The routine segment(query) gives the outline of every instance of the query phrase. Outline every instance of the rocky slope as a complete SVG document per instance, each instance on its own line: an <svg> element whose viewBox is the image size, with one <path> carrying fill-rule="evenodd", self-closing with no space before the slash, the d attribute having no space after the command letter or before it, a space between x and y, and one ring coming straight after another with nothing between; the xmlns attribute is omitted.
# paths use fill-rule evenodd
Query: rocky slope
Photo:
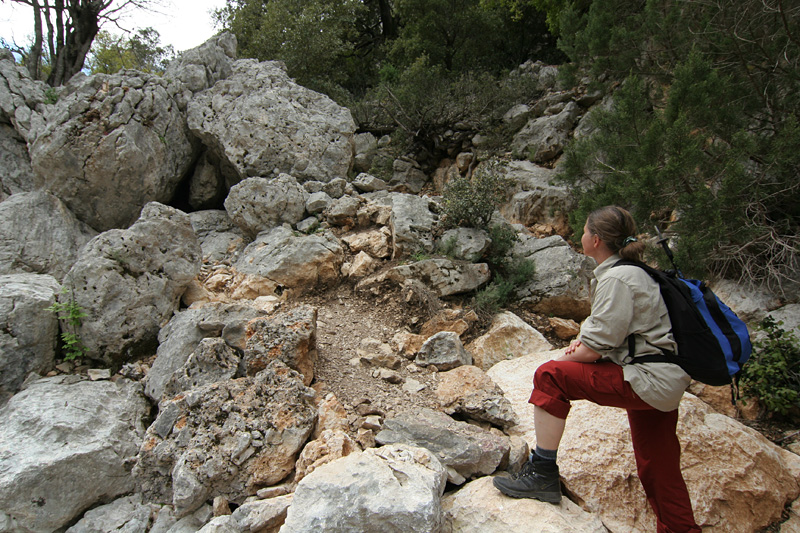
<svg viewBox="0 0 800 533"><path fill-rule="evenodd" d="M435 176L427 176L408 159L395 159L391 176L382 179L367 172L375 161L391 157L386 140L357 133L349 112L324 96L295 85L278 63L235 60L235 39L225 34L186 54L161 77L135 72L72 79L56 98L0 54L0 143L3 147L0 200L0 531L357 531L650 531L655 523L637 480L624 417L614 410L576 404L564 441L562 477L567 497L560 506L504 498L492 487L490 476L518 467L535 441L527 397L534 369L568 341L589 310L587 287L593 265L563 238L571 200L567 190L549 183L557 157L570 136L586 133L582 120L602 96L555 86L554 67L528 63L520 72L537 78L542 91L535 105L512 108L505 119L516 127L515 150L532 154L535 162L501 158L495 167L514 184L493 220L513 227L519 237L509 256L532 260L536 273L519 289L514 307L493 317L478 316L466 303L491 277L482 259L491 239L485 231L440 228L440 194L445 181L470 171L481 149L469 136ZM756 531L767 526L795 528L800 458L740 423L723 390L694 385L682 404L680 428L686 476L699 523L709 531ZM717 291L749 321L770 313L791 322L798 304L721 284ZM58 332L76 334L87 354L77 364L62 362ZM56 303L86 312L79 324L57 319L50 308Z"/></svg>

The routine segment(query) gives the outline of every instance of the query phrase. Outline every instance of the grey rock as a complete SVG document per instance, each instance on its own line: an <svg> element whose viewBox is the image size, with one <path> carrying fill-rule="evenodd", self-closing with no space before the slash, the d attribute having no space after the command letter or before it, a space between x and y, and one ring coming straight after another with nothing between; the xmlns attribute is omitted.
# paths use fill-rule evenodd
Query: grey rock
<svg viewBox="0 0 800 533"><path fill-rule="evenodd" d="M512 151L524 157L528 157L535 162L546 162L559 156L570 137L571 132L581 111L579 106L571 101L559 114L532 119L514 138L512 142Z"/></svg>
<svg viewBox="0 0 800 533"><path fill-rule="evenodd" d="M310 214L314 215L323 212L332 203L333 199L324 191L320 191L311 194L308 198L305 205L305 210Z"/></svg>
<svg viewBox="0 0 800 533"><path fill-rule="evenodd" d="M25 141L13 128L6 124L0 123L0 201L13 194L33 190L34 186L33 172Z"/></svg>
<svg viewBox="0 0 800 533"><path fill-rule="evenodd" d="M155 423L148 429L133 471L147 500L174 505L176 516L184 516L201 507L210 496L219 495L238 505L261 488L278 483L292 471L297 455L311 433L315 422L314 391L304 386L300 375L275 360L266 369L255 376L209 384L162 403L162 409Z"/></svg>
<svg viewBox="0 0 800 533"><path fill-rule="evenodd" d="M453 258L472 262L481 259L491 244L491 239L486 231L478 228L468 228L460 227L445 231L438 241L437 250L451 254Z"/></svg>
<svg viewBox="0 0 800 533"><path fill-rule="evenodd" d="M568 215L576 208L576 201L574 195L570 193L567 187L553 183L557 171L537 165L533 162L516 160L495 167L498 173L514 183L513 188L508 192L512 195L509 201L500 206L500 212L509 222L529 226L536 224L551 224L556 227L565 229L569 227Z"/></svg>
<svg viewBox="0 0 800 533"><path fill-rule="evenodd" d="M409 254L419 250L430 253L434 250L433 231L438 220L438 216L435 211L439 207L436 203L428 198L402 193L386 193L378 192L371 195L366 199L379 211L381 206L391 209L388 224L392 232L392 241L394 245L393 257Z"/></svg>
<svg viewBox="0 0 800 533"><path fill-rule="evenodd" d="M421 366L435 365L440 370L450 370L459 366L472 364L472 357L465 349L457 333L449 331L442 331L432 336L425 341L419 351L415 359L415 363Z"/></svg>
<svg viewBox="0 0 800 533"><path fill-rule="evenodd" d="M370 168L378 148L378 142L374 135L368 132L364 133L356 134L354 138L355 142L355 149L354 170L357 172L367 172Z"/></svg>
<svg viewBox="0 0 800 533"><path fill-rule="evenodd" d="M58 322L55 314L48 309L55 301L60 287L56 280L48 275L26 274L0 276L0 405L4 404L12 395L19 391L30 372L43 374L53 369L57 347Z"/></svg>
<svg viewBox="0 0 800 533"><path fill-rule="evenodd" d="M89 358L119 365L138 356L153 353L157 345L158 332L178 308L181 295L199 272L201 250L187 215L176 209L156 203L150 203L143 209L140 219L127 230L110 230L99 235L86 245L64 281L64 285L70 288L76 303L82 307L88 315L77 332L87 349Z"/></svg>
<svg viewBox="0 0 800 533"><path fill-rule="evenodd" d="M554 236L543 239L539 239L521 232L520 239L511 250L511 257L529 259L534 263L535 271L530 281L518 288L516 293L520 300L537 312L581 321L590 314L589 285L596 263L591 259L571 249L566 241L561 236Z"/></svg>
<svg viewBox="0 0 800 533"><path fill-rule="evenodd" d="M24 391L14 396L0 411L0 506L15 524L10 531L54 531L66 526L88 508L134 491L135 485L130 469L145 432L143 422L150 409L141 392L141 387L131 382L82 381L76 376L63 376L35 381Z"/></svg>
<svg viewBox="0 0 800 533"><path fill-rule="evenodd" d="M449 481L460 485L467 479L477 476L492 474L508 457L510 445L507 437L497 435L474 425L454 420L449 416L439 411L425 408L385 420L384 427L376 436L376 441L381 444L404 444L410 446L416 446L430 450L448 470Z"/></svg>
<svg viewBox="0 0 800 533"><path fill-rule="evenodd" d="M245 278L239 282L239 288L233 292L238 295L268 295L285 290L301 293L312 288L339 281L344 255L344 250L336 237L329 231L315 233L311 235L295 234L292 230L285 227L277 227L272 230L259 234L258 238L246 248L234 266L235 270ZM248 284L256 285L257 293L251 294Z"/></svg>
<svg viewBox="0 0 800 533"><path fill-rule="evenodd" d="M43 82L31 79L27 69L21 66L17 66L13 57L0 58L0 123L10 124L20 137L26 142L30 142L32 138L31 130L41 124L41 114L44 110L47 90L53 93L58 89L50 88Z"/></svg>
<svg viewBox="0 0 800 533"><path fill-rule="evenodd" d="M269 230L284 223L295 224L304 218L305 208L308 195L303 187L299 185L295 178L287 174L281 174L274 178L248 178L234 186L230 191L225 201L225 208L233 222L239 227L251 238L263 231Z"/></svg>
<svg viewBox="0 0 800 533"><path fill-rule="evenodd" d="M190 219L201 246L203 261L209 263L218 263L233 264L247 244L243 231L233 223L225 210L206 210L204 211L197 211L189 214Z"/></svg>
<svg viewBox="0 0 800 533"><path fill-rule="evenodd" d="M402 284L408 280L416 280L421 282L440 297L473 291L489 281L490 273L488 265L484 263L471 263L463 261L453 261L446 259L429 259L392 268L387 274L387 278Z"/></svg>
<svg viewBox="0 0 800 533"><path fill-rule="evenodd" d="M229 187L248 177L269 177L284 173L294 176L300 181L313 180L327 182L335 178L347 175L352 165L355 125L349 111L339 106L326 96L299 86L290 79L282 65L276 62L262 62L248 59L234 62L232 74L209 89L195 95L188 105L188 123L193 133L199 137L210 152L219 159L221 169Z"/></svg>
<svg viewBox="0 0 800 533"><path fill-rule="evenodd" d="M343 197L348 191L348 187L349 185L346 179L340 177L332 178L329 182L323 184L323 191L333 198L337 199Z"/></svg>
<svg viewBox="0 0 800 533"><path fill-rule="evenodd" d="M304 305L272 317L255 319L247 324L247 339L244 352L244 362L248 375L255 375L268 366L271 361L277 360L300 373L306 386L310 385L314 376L314 369L318 356L316 341L317 335L317 309Z"/></svg>
<svg viewBox="0 0 800 533"><path fill-rule="evenodd" d="M232 72L237 53L237 41L234 35L226 32L213 37L198 47L185 51L175 60L170 63L164 75L165 78L179 80L188 94L183 97L183 108L185 108L188 99L194 94L213 86L217 81L227 78Z"/></svg>
<svg viewBox="0 0 800 533"><path fill-rule="evenodd" d="M326 219L331 225L338 226L354 226L356 223L358 211L361 204L361 199L354 197L346 196L333 201L328 208L325 214Z"/></svg>
<svg viewBox="0 0 800 533"><path fill-rule="evenodd" d="M171 376L164 389L164 397L171 398L184 391L211 383L232 379L236 376L241 359L240 355L220 337L202 339L194 351L189 357L183 367Z"/></svg>
<svg viewBox="0 0 800 533"><path fill-rule="evenodd" d="M222 338L230 347L242 350L245 346L245 330L247 322L266 313L260 310L242 303L227 304L223 303L211 303L196 309L188 309L177 313L159 333L158 339L159 344L156 358L145 380L145 393L156 402L161 401L168 384L174 380L180 380L189 359L204 339Z"/></svg>
<svg viewBox="0 0 800 533"><path fill-rule="evenodd" d="M247 502L235 509L231 516L236 522L240 530L247 532L268 531L272 528L276 528L283 524L287 515L287 511L293 500L294 494L289 494L267 499Z"/></svg>
<svg viewBox="0 0 800 533"><path fill-rule="evenodd" d="M370 174L363 172L356 176L352 183L356 189L362 192L373 192L388 189L386 182Z"/></svg>
<svg viewBox="0 0 800 533"><path fill-rule="evenodd" d="M120 498L109 504L87 511L79 522L67 529L67 533L105 533L113 531L123 533L147 533L150 523L150 517L152 510L149 505L143 503L141 493Z"/></svg>
<svg viewBox="0 0 800 533"><path fill-rule="evenodd" d="M395 191L414 194L418 194L429 180L416 162L407 158L399 158L394 161L392 177L388 183L389 188Z"/></svg>
<svg viewBox="0 0 800 533"><path fill-rule="evenodd" d="M297 223L296 227L298 231L308 234L312 233L320 227L320 220L316 217L309 217Z"/></svg>
<svg viewBox="0 0 800 533"><path fill-rule="evenodd" d="M85 224L79 222L76 218L58 198L44 191L34 191L13 195L0 204L0 275L27 272L51 275L60 281L76 261L79 251L97 233Z"/></svg>
<svg viewBox="0 0 800 533"><path fill-rule="evenodd" d="M281 533L303 533L311 531L377 531L389 533L442 533L445 520L441 508L441 499L446 483L446 475L443 467L432 453L424 449L400 445L391 445L352 454L317 468L301 480L297 487Z"/></svg>
<svg viewBox="0 0 800 533"><path fill-rule="evenodd" d="M113 75L99 74L87 77L54 105L47 108L43 116L45 122L29 145L36 186L47 189L62 200L77 217L99 231L126 227L136 220L142 208L149 202L167 202L171 200L179 184L189 171L196 151L184 118L174 97L176 88L160 77L135 71L122 71Z"/></svg>

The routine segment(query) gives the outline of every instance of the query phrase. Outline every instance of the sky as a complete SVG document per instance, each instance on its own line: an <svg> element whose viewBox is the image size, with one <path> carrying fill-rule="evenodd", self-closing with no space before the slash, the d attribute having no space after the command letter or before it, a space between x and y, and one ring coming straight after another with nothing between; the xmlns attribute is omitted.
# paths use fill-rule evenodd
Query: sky
<svg viewBox="0 0 800 533"><path fill-rule="evenodd" d="M152 26L161 36L161 46L172 45L176 52L187 50L203 43L215 33L212 23L210 12L214 9L221 7L225 4L225 0L159 0L158 13L139 10L132 10L120 20L122 26L129 31ZM14 41L19 45L27 44L33 31L33 19L30 7L17 4L9 0L5 0L0 5L0 36L10 42ZM122 30L110 23L100 28L114 34L123 34Z"/></svg>

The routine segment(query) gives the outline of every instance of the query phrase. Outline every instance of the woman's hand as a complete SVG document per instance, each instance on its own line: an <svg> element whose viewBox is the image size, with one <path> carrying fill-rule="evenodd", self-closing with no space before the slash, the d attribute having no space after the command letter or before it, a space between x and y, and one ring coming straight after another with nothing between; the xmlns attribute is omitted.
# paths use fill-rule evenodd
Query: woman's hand
<svg viewBox="0 0 800 533"><path fill-rule="evenodd" d="M564 355L556 359L563 361L571 361L588 363L598 360L601 356L600 354L585 345L579 340L575 338L565 350Z"/></svg>
<svg viewBox="0 0 800 533"><path fill-rule="evenodd" d="M579 346L581 346L581 341L578 339L574 339L570 344L565 350L565 354L568 355L574 353Z"/></svg>

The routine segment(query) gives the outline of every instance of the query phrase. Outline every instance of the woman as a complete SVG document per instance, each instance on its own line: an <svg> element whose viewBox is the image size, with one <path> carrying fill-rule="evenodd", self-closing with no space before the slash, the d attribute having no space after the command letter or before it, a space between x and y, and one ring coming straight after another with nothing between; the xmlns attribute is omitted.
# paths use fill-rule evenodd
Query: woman
<svg viewBox="0 0 800 533"><path fill-rule="evenodd" d="M680 470L680 447L676 433L679 402L691 379L678 365L656 362L630 364L629 336L633 336L636 355L662 354L662 349L676 351L668 313L657 284L640 268L630 265L613 266L619 259L640 260L645 245L636 239L636 226L630 213L619 207L610 206L596 210L588 216L581 241L584 253L598 262L592 287L592 312L582 325L579 336L569 346L562 357L541 365L535 373L533 390L529 402L533 404L537 447L520 473L512 477L495 477L494 484L504 494L519 498L526 497L554 503L560 502L561 496L557 452L572 400L585 399L602 405L627 409L638 474L649 502L657 515L658 533L698 532L686 486Z"/></svg>

